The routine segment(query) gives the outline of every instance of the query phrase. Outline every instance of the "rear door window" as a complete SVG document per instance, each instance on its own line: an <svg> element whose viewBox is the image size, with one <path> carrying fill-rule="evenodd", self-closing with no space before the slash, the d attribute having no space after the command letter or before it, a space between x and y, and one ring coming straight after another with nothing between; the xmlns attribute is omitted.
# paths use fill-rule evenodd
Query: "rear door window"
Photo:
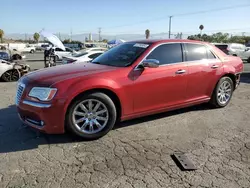
<svg viewBox="0 0 250 188"><path fill-rule="evenodd" d="M207 50L205 46L200 44L196 44L186 43L185 46L186 46L187 56L187 61L197 61L205 59L207 59Z"/></svg>

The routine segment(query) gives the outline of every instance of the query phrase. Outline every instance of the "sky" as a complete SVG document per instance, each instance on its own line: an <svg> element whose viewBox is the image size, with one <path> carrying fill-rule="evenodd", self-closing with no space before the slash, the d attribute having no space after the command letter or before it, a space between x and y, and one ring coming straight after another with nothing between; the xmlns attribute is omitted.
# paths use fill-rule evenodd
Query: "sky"
<svg viewBox="0 0 250 188"><path fill-rule="evenodd" d="M250 0L69 0L45 0L41 1L27 0L6 0L1 2L0 29L3 29L7 34L14 33L27 33L31 34L35 32L39 32L43 28L51 32L69 34L72 30L72 34L93 33L97 33L100 26L103 34L109 35L120 34L143 34L147 28L153 33L157 33L168 32L169 16L173 14L172 21L172 32L182 32L186 34L192 34L199 33L199 25L203 23L204 27L203 32L208 33L220 31L233 33L236 32L248 32L250 35L250 24L249 20L250 4ZM200 11L207 11L215 9L225 8L226 7L236 7L232 9L223 10L212 12L206 12L201 14L179 15L182 14ZM245 5L244 7L236 8L240 5Z"/></svg>

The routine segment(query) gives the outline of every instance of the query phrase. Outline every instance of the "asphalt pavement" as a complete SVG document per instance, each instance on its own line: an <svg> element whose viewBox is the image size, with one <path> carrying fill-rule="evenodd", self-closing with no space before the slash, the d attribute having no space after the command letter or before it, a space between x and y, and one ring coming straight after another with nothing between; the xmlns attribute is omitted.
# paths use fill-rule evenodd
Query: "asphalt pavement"
<svg viewBox="0 0 250 188"><path fill-rule="evenodd" d="M187 188L191 187L246 188L250 188L250 110L250 74L245 73L242 78L242 82L234 94L230 103L226 108L212 109L205 105L201 105L133 120L117 124L115 128L103 138L95 141L84 142L68 134L60 135L53 135L39 134L19 121L14 104L14 99L16 88L16 83L8 83L0 82L0 187L55 188L63 187L68 188L72 187L107 188L133 188L183 187ZM184 152L198 169L194 171L181 171L171 157L174 152ZM27 61L35 68L41 68L43 63L35 60L41 58L34 54L30 54L30 57L34 57L33 61Z"/></svg>

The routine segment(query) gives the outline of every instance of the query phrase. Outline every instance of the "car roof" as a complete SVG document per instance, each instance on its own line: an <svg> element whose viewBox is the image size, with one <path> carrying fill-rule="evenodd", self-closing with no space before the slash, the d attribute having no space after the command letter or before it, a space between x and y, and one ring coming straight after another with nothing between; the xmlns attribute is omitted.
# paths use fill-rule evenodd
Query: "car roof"
<svg viewBox="0 0 250 188"><path fill-rule="evenodd" d="M205 42L197 40L181 39L146 39L142 40L139 40L127 41L127 43L131 42L142 43L146 43L150 44L157 43L166 43L170 42L168 43L177 42L182 42L186 43L184 42L197 43L204 44L206 43L207 45L207 42Z"/></svg>

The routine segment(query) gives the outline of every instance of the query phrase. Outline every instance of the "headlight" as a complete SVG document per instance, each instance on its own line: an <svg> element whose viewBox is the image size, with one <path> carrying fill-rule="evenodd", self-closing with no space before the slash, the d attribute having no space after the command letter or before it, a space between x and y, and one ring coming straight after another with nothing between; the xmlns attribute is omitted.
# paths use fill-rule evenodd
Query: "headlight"
<svg viewBox="0 0 250 188"><path fill-rule="evenodd" d="M57 89L55 88L39 87L33 87L29 93L29 96L32 97L36 98L42 101L48 101L52 99L53 99L53 98L55 95L57 91Z"/></svg>

